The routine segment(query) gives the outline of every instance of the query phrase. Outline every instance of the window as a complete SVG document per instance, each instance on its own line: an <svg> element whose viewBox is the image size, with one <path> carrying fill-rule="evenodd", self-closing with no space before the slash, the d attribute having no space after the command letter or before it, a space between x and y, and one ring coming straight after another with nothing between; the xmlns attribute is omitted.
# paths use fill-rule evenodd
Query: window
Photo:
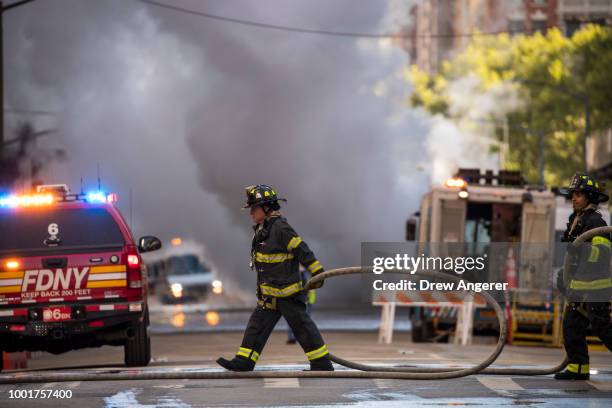
<svg viewBox="0 0 612 408"><path fill-rule="evenodd" d="M96 208L46 209L35 208L31 209L0 209L0 253L20 254L33 252L50 253L64 252L68 249L104 247L122 247L125 243L122 233L111 215L103 208Z"/></svg>
<svg viewBox="0 0 612 408"><path fill-rule="evenodd" d="M510 21L509 22L509 30L510 34L514 35L515 34L520 34L524 32L525 30L525 25L523 20L512 20Z"/></svg>
<svg viewBox="0 0 612 408"><path fill-rule="evenodd" d="M546 20L534 20L532 24L533 24L533 32L539 32L543 34L546 33L547 29L547 24Z"/></svg>

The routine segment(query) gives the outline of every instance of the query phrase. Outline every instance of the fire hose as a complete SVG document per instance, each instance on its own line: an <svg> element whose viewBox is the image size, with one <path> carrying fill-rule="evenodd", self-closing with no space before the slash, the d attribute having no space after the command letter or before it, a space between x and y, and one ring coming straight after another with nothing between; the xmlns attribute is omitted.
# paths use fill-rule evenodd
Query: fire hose
<svg viewBox="0 0 612 408"><path fill-rule="evenodd" d="M194 371L190 370L165 372L152 370L142 371L131 369L100 372L38 374L29 372L0 375L0 384L32 383L78 381L164 380L185 379L236 379L259 378L356 378L418 380L436 380L457 378L475 374L500 375L517 375L528 376L553 374L564 369L568 363L567 355L557 366L542 368L507 368L489 367L498 357L504 348L507 331L507 323L504 312L498 302L486 290L479 293L495 311L499 324L499 337L493 352L482 362L471 367L462 368L450 367L393 367L368 365L347 360L330 353L330 359L336 363L353 370L321 371L277 371L259 370L248 372L206 371ZM313 277L304 285L304 290L309 290L312 285L320 281L338 276L368 273L372 268L360 267L348 267L329 270ZM587 231L576 238L572 245L577 245L597 235L612 233L612 227L600 227ZM461 278L436 271L420 271L415 274L450 280L458 282ZM564 267L568 267L568 258L566 258ZM397 273L410 273L406 271L393 271Z"/></svg>

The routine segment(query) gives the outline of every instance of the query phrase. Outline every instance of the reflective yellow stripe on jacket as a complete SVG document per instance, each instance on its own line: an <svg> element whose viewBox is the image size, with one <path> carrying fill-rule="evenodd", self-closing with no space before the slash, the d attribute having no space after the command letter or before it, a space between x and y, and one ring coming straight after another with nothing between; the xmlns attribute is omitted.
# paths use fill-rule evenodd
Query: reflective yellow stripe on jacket
<svg viewBox="0 0 612 408"><path fill-rule="evenodd" d="M308 266L307 268L312 275L323 268L319 261L317 260Z"/></svg>
<svg viewBox="0 0 612 408"><path fill-rule="evenodd" d="M268 254L257 252L255 254L255 261L263 263L278 263L293 259L293 254L287 253L274 253Z"/></svg>
<svg viewBox="0 0 612 408"><path fill-rule="evenodd" d="M287 250L290 251L291 251L299 246L302 241L301 237L297 236L295 237L293 237L289 242L287 246Z"/></svg>
<svg viewBox="0 0 612 408"><path fill-rule="evenodd" d="M598 248L595 246L591 246L591 250L589 256L587 260L587 262L592 263L594 263L598 261L599 259L599 248Z"/></svg>
<svg viewBox="0 0 612 408"><path fill-rule="evenodd" d="M297 282L282 288L278 288L271 286L267 284L261 284L260 289L262 294L265 295L277 297L285 297L290 296L301 291L302 287L302 282Z"/></svg>
<svg viewBox="0 0 612 408"><path fill-rule="evenodd" d="M573 279L570 284L570 289L581 290L591 290L604 289L612 287L612 278L604 278L600 279L591 281L584 281Z"/></svg>
<svg viewBox="0 0 612 408"><path fill-rule="evenodd" d="M607 248L611 248L612 244L611 244L610 240L604 237L599 236L595 236L592 240L592 245L603 245L607 247Z"/></svg>
<svg viewBox="0 0 612 408"><path fill-rule="evenodd" d="M593 263L598 262L600 253L598 246L603 246L609 249L611 248L611 244L610 240L604 237L599 236L595 236L592 240L591 250L588 258L587 262Z"/></svg>

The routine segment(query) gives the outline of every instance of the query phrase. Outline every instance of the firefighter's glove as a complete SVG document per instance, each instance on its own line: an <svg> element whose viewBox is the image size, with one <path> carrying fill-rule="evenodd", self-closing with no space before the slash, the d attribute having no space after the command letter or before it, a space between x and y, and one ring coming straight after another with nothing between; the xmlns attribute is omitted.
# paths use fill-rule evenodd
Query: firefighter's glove
<svg viewBox="0 0 612 408"><path fill-rule="evenodd" d="M318 289L322 287L324 283L324 280L322 280L318 282L313 284L311 287L311 289ZM315 275L313 277L323 272L323 270L322 270Z"/></svg>

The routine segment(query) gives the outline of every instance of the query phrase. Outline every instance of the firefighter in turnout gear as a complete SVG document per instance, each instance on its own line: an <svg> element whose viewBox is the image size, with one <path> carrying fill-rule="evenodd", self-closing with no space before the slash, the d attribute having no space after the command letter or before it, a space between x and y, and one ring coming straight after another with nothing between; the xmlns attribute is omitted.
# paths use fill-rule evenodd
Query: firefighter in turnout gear
<svg viewBox="0 0 612 408"><path fill-rule="evenodd" d="M588 328L590 323L593 334L597 335L605 346L612 351L612 326L610 320L610 296L612 288L612 280L610 274L611 243L609 234L602 234L594 237L587 243L578 246L568 245L567 251L569 270L564 270L559 273L557 284L558 288L564 295L568 303L565 310L563 323L564 345L569 361L567 369L555 375L555 379L584 380L589 379L589 357L586 338ZM592 177L586 174L576 173L569 187L566 191L567 197L571 198L574 210L570 217L562 241L571 243L580 235L589 230L607 225L597 210L597 205L608 200L599 183Z"/></svg>
<svg viewBox="0 0 612 408"><path fill-rule="evenodd" d="M235 357L231 361L221 357L216 362L230 371L252 371L270 335L281 316L286 319L309 360L311 371L333 371L327 348L318 329L306 310L307 294L302 291L302 279L299 269L299 264L303 265L313 276L323 272L323 267L306 244L281 215L279 201L287 201L278 197L276 190L266 185L257 185L246 188L247 202L245 208L249 208L255 231L252 242L251 259L251 269L257 272L257 305L250 318L242 342ZM314 288L320 288L323 284L322 280Z"/></svg>

